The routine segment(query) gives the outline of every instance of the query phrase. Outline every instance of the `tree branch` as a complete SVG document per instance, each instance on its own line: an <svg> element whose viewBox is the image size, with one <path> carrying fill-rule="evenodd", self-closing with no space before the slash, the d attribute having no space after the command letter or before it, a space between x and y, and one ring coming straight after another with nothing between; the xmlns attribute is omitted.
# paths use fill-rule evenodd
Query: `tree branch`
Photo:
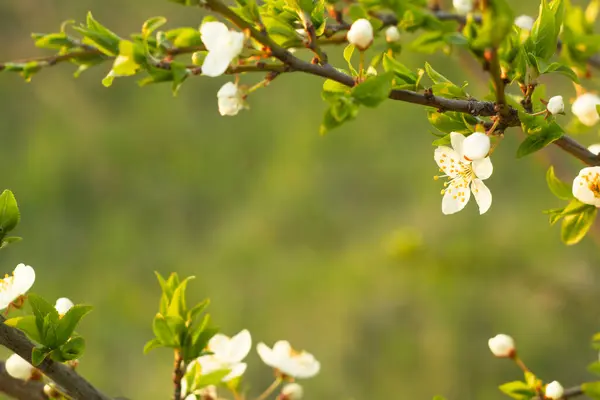
<svg viewBox="0 0 600 400"><path fill-rule="evenodd" d="M4 393L13 398L19 400L47 400L48 398L43 391L44 383L40 381L25 381L11 377L6 371L5 367L5 363L0 361L0 392Z"/></svg>
<svg viewBox="0 0 600 400"><path fill-rule="evenodd" d="M37 368L63 389L61 390L76 400L111 400L109 398L94 387L84 378L79 375L71 368L65 365L46 358ZM31 363L31 359L32 351L35 346L22 332L15 328L10 327L4 324L4 317L0 317L0 345L9 349Z"/></svg>

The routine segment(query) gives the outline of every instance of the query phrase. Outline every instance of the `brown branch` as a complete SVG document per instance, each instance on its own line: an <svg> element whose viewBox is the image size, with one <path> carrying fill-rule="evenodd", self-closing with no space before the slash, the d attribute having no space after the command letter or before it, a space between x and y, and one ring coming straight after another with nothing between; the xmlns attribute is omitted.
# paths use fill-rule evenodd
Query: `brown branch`
<svg viewBox="0 0 600 400"><path fill-rule="evenodd" d="M76 400L111 400L105 395L93 386L84 378L79 375L71 368L61 363L55 362L47 358L37 367L41 371L59 386L60 386L65 393ZM32 351L35 346L22 332L15 328L10 327L4 324L4 318L0 316L0 345L4 346L20 356L27 361L31 363L31 359Z"/></svg>
<svg viewBox="0 0 600 400"><path fill-rule="evenodd" d="M580 386L576 386L564 389L564 393L562 399L565 400L573 398L584 395L585 394L581 385ZM532 399L533 400L545 400L542 396L537 396Z"/></svg>
<svg viewBox="0 0 600 400"><path fill-rule="evenodd" d="M5 363L0 361L0 392L4 393L13 398L19 400L47 400L48 398L43 391L44 383L40 381L26 381L14 378L7 373L5 367Z"/></svg>
<svg viewBox="0 0 600 400"><path fill-rule="evenodd" d="M183 378L184 374L184 370L183 359L179 350L176 349L174 352L173 381L174 389L174 400L180 400L182 396L182 384L181 382Z"/></svg>

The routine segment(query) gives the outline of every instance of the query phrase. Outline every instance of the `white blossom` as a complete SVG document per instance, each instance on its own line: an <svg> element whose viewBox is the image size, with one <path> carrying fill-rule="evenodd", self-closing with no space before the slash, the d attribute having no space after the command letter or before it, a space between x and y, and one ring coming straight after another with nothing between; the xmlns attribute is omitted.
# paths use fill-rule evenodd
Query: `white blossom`
<svg viewBox="0 0 600 400"><path fill-rule="evenodd" d="M5 278L0 280L0 310L8 307L9 305L22 296L31 288L35 280L35 272L32 267L21 263L17 265L11 276L6 275Z"/></svg>
<svg viewBox="0 0 600 400"><path fill-rule="evenodd" d="M397 26L393 25L387 28L385 32L386 40L386 41L390 43L397 42L401 39L401 36Z"/></svg>
<svg viewBox="0 0 600 400"><path fill-rule="evenodd" d="M600 104L600 97L594 94L590 93L586 93L581 95L576 99L572 105L572 112L584 125L588 126L592 126L596 124L600 119L596 106Z"/></svg>
<svg viewBox="0 0 600 400"><path fill-rule="evenodd" d="M208 53L202 64L202 73L207 76L214 77L222 75L227 69L230 64L242 51L244 44L245 38L243 33L229 30L226 25L220 22L211 21L203 24L200 29L201 37L203 43L208 51Z"/></svg>
<svg viewBox="0 0 600 400"><path fill-rule="evenodd" d="M550 114L554 115L559 114L563 114L564 112L564 104L562 96L552 96L554 97L550 98L547 104L547 109Z"/></svg>
<svg viewBox="0 0 600 400"><path fill-rule="evenodd" d="M503 334L499 334L492 338L488 340L488 344L491 351L496 357L504 358L511 357L515 354L515 344L513 338L507 335Z"/></svg>
<svg viewBox="0 0 600 400"><path fill-rule="evenodd" d="M449 179L444 183L445 189L441 191L444 196L442 200L442 212L447 215L455 213L462 210L469 201L472 192L478 205L480 214L487 212L491 205L492 201L492 196L490 191L482 181L487 179L492 175L493 167L489 157L472 161L466 159L463 150L463 145L465 138L462 134L454 132L450 133L452 148L443 145L435 149L434 158L440 169L445 174L440 177Z"/></svg>
<svg viewBox="0 0 600 400"><path fill-rule="evenodd" d="M453 0L453 6L458 13L461 14L466 14L472 11L473 9L474 4L474 0Z"/></svg>
<svg viewBox="0 0 600 400"><path fill-rule="evenodd" d="M10 376L14 378L23 380L27 380L31 379L34 374L35 368L28 362L17 354L12 354L5 362L5 367L6 371Z"/></svg>
<svg viewBox="0 0 600 400"><path fill-rule="evenodd" d="M600 167L587 167L582 169L581 169L577 177L573 180L572 192L575 198L584 203L600 207Z"/></svg>
<svg viewBox="0 0 600 400"><path fill-rule="evenodd" d="M530 16L526 15L520 15L514 20L514 24L518 27L524 30L531 31L535 22L534 18Z"/></svg>
<svg viewBox="0 0 600 400"><path fill-rule="evenodd" d="M564 394L564 389L560 383L556 381L553 381L546 386L545 391L545 397L554 400L558 400L562 398Z"/></svg>
<svg viewBox="0 0 600 400"><path fill-rule="evenodd" d="M223 116L234 116L241 110L247 107L246 103L243 98L244 94L236 84L231 82L226 82L219 90L217 94L219 113Z"/></svg>
<svg viewBox="0 0 600 400"><path fill-rule="evenodd" d="M600 153L600 144L593 144L588 147L588 149L589 151L594 154L597 155Z"/></svg>
<svg viewBox="0 0 600 400"><path fill-rule="evenodd" d="M469 161L473 161L483 159L487 156L490 150L490 140L489 136L484 133L479 132L475 132L470 135L464 139L463 146L463 154L465 158Z"/></svg>
<svg viewBox="0 0 600 400"><path fill-rule="evenodd" d="M241 362L247 355L251 348L251 336L248 330L243 330L236 335L230 338L222 334L217 334L211 338L206 349L214 354L202 356L188 364L188 370L194 367L195 362L199 364L203 375L220 370L231 370L221 381L226 382L243 375L247 367L246 363Z"/></svg>
<svg viewBox="0 0 600 400"><path fill-rule="evenodd" d="M69 299L65 297L57 299L57 300L55 304L55 308L59 314L59 315L63 315L67 313L74 305L72 301Z"/></svg>
<svg viewBox="0 0 600 400"><path fill-rule="evenodd" d="M298 400L302 399L304 392L302 386L297 383L288 383L282 388L281 393L281 400Z"/></svg>
<svg viewBox="0 0 600 400"><path fill-rule="evenodd" d="M357 19L352 25L350 29L347 34L347 40L361 50L365 50L371 45L374 36L372 24L366 19Z"/></svg>
<svg viewBox="0 0 600 400"><path fill-rule="evenodd" d="M263 343L257 344L257 352L264 363L285 375L296 378L309 378L317 375L320 370L320 364L313 355L305 351L298 352L292 348L289 342L281 340L275 343L272 349Z"/></svg>

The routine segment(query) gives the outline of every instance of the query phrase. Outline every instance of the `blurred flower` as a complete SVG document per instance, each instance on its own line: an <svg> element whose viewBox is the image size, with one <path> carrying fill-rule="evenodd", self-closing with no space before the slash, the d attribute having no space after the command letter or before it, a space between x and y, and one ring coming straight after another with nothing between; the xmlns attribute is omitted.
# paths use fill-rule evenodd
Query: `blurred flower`
<svg viewBox="0 0 600 400"><path fill-rule="evenodd" d="M464 139L463 146L463 156L469 161L473 161L483 159L488 155L490 148L490 140L489 136L484 133L479 132L475 132L470 135Z"/></svg>
<svg viewBox="0 0 600 400"><path fill-rule="evenodd" d="M600 167L588 167L581 169L578 175L573 181L572 192L575 198L584 203L600 207Z"/></svg>
<svg viewBox="0 0 600 400"><path fill-rule="evenodd" d="M588 150L594 154L597 155L600 153L600 144L593 144L588 147Z"/></svg>
<svg viewBox="0 0 600 400"><path fill-rule="evenodd" d="M35 368L28 362L17 354L12 354L5 362L5 368L7 373L12 377L17 379L26 380L30 380L35 374Z"/></svg>
<svg viewBox="0 0 600 400"><path fill-rule="evenodd" d="M57 299L55 306L55 308L59 314L61 316L65 315L74 305L72 301L69 299L64 297L62 298Z"/></svg>
<svg viewBox="0 0 600 400"><path fill-rule="evenodd" d="M452 148L443 145L435 149L434 158L440 169L445 175L435 177L436 180L440 177L448 178L448 182L443 183L446 188L442 190L443 197L442 204L442 212L447 215L455 213L463 209L469 201L472 192L479 207L480 214L487 212L491 205L492 201L492 196L490 191L482 181L487 179L492 175L493 167L489 157L476 160L472 162L465 159L463 151L463 145L466 138L461 134L454 132L450 133Z"/></svg>
<svg viewBox="0 0 600 400"><path fill-rule="evenodd" d="M230 338L222 334L217 334L211 338L206 349L214 354L202 356L191 362L188 366L188 370L192 369L195 363L199 364L202 375L221 370L230 370L229 374L224 377L221 381L226 382L243 375L248 365L241 362L247 355L251 348L251 336L248 330L243 330L236 335Z"/></svg>
<svg viewBox="0 0 600 400"><path fill-rule="evenodd" d="M366 71L366 75L369 76L377 76L378 74L377 70L373 66L369 66Z"/></svg>
<svg viewBox="0 0 600 400"><path fill-rule="evenodd" d="M220 89L217 94L218 102L219 113L223 116L232 116L236 115L241 109L246 108L246 103L243 98L243 93L240 89L236 84L231 82L226 82Z"/></svg>
<svg viewBox="0 0 600 400"><path fill-rule="evenodd" d="M210 385L203 388L198 391L198 394L201 400L216 400L217 398L217 387L214 385Z"/></svg>
<svg viewBox="0 0 600 400"><path fill-rule="evenodd" d="M227 69L230 64L241 52L243 48L245 38L243 33L229 30L226 25L220 22L213 21L206 22L200 27L201 38L208 51L208 53L202 65L202 73L207 76L214 77L222 75Z"/></svg>
<svg viewBox="0 0 600 400"><path fill-rule="evenodd" d="M515 353L515 344L513 338L507 335L503 334L499 334L492 338L488 340L488 344L491 351L496 357L505 358L513 357Z"/></svg>
<svg viewBox="0 0 600 400"><path fill-rule="evenodd" d="M281 395L279 396L279 400L300 400L303 396L303 390L302 386L296 383L289 383L284 386L281 391Z"/></svg>
<svg viewBox="0 0 600 400"><path fill-rule="evenodd" d="M600 104L600 97L594 94L590 93L586 93L581 95L576 99L572 105L572 112L584 125L588 126L592 126L596 124L600 119L596 106Z"/></svg>
<svg viewBox="0 0 600 400"><path fill-rule="evenodd" d="M473 9L474 4L474 0L453 0L453 6L459 14L466 14L472 11Z"/></svg>
<svg viewBox="0 0 600 400"><path fill-rule="evenodd" d="M320 363L315 359L313 355L305 351L298 352L292 348L289 342L281 340L275 343L272 349L263 343L257 344L257 352L264 363L285 375L296 378L309 378L315 376L320 370Z"/></svg>
<svg viewBox="0 0 600 400"><path fill-rule="evenodd" d="M564 394L564 390L562 386L559 382L555 381L553 381L546 386L545 391L545 397L553 400L557 400L562 398Z"/></svg>
<svg viewBox="0 0 600 400"><path fill-rule="evenodd" d="M355 45L358 49L362 50L366 50L371 44L374 36L372 24L366 19L361 18L355 21L352 25L350 29L347 34L347 39L351 44Z"/></svg>
<svg viewBox="0 0 600 400"><path fill-rule="evenodd" d="M547 109L549 113L553 115L560 114L564 114L564 104L562 96L555 96L551 98L550 98L547 104Z"/></svg>
<svg viewBox="0 0 600 400"><path fill-rule="evenodd" d="M521 29L531 31L535 22L535 21L531 16L525 15L520 15L515 19L514 24Z"/></svg>
<svg viewBox="0 0 600 400"><path fill-rule="evenodd" d="M385 32L386 40L386 41L390 43L399 41L401 38L401 36L397 26L393 25L387 28Z"/></svg>
<svg viewBox="0 0 600 400"><path fill-rule="evenodd" d="M12 303L17 300L20 300L23 295L31 288L35 280L35 272L32 267L21 263L17 265L11 276L6 275L5 278L0 280L0 310L8 307Z"/></svg>

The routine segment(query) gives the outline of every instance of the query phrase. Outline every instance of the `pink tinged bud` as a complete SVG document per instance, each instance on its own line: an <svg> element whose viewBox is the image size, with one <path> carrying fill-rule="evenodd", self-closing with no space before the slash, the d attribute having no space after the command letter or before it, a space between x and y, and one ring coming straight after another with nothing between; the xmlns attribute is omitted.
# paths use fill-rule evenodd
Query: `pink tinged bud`
<svg viewBox="0 0 600 400"><path fill-rule="evenodd" d="M515 345L513 338L507 335L503 334L499 334L492 338L488 340L488 344L491 351L496 357L505 358L509 358L514 356L516 352Z"/></svg>
<svg viewBox="0 0 600 400"><path fill-rule="evenodd" d="M564 113L564 104L562 96L554 96L548 101L547 108L548 112L549 112L553 115L560 114Z"/></svg>
<svg viewBox="0 0 600 400"><path fill-rule="evenodd" d="M556 381L553 381L546 386L545 393L545 397L554 400L558 400L562 398L563 398L564 393L564 389L560 383Z"/></svg>
<svg viewBox="0 0 600 400"><path fill-rule="evenodd" d="M464 139L463 146L463 154L467 159L471 161L484 159L488 154L490 150L490 138L486 134L479 132L475 132L469 136Z"/></svg>
<svg viewBox="0 0 600 400"><path fill-rule="evenodd" d="M366 19L357 19L352 25L350 29L347 34L347 39L349 43L355 45L358 49L362 50L366 50L371 44L374 36L372 24Z"/></svg>

